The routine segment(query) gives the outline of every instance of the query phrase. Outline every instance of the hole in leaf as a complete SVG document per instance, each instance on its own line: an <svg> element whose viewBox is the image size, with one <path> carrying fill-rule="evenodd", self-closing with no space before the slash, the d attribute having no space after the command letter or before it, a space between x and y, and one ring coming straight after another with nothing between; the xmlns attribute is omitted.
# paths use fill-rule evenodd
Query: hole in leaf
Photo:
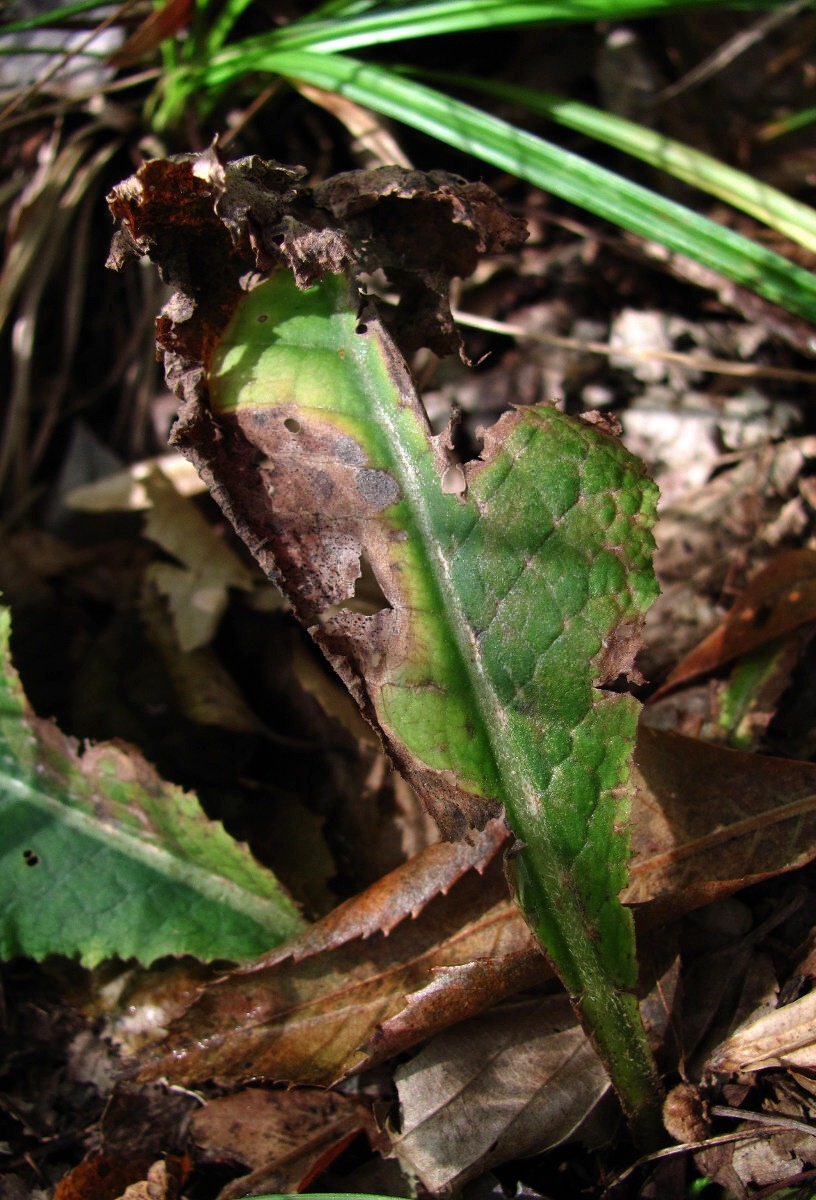
<svg viewBox="0 0 816 1200"><path fill-rule="evenodd" d="M479 458L483 448L482 430L493 424L495 419L492 414L482 413L478 423L480 427L478 437L474 425L474 421L467 415L463 420L458 404L452 404L448 419L451 423L450 432L452 442L450 468L461 467Z"/></svg>
<svg viewBox="0 0 816 1200"><path fill-rule="evenodd" d="M443 493L462 496L466 491L467 485L464 471L460 465L452 463L447 468L443 474L441 484Z"/></svg>
<svg viewBox="0 0 816 1200"><path fill-rule="evenodd" d="M382 611L391 609L391 605L382 590L368 556L362 552L360 560L360 574L355 582L354 595L335 605L331 606L321 614L323 620L330 619L343 610L370 616Z"/></svg>
<svg viewBox="0 0 816 1200"><path fill-rule="evenodd" d="M260 469L268 471L274 469L275 465L274 459L269 456L261 447L250 443L247 447L247 452L250 457L253 464Z"/></svg>
<svg viewBox="0 0 816 1200"><path fill-rule="evenodd" d="M355 582L354 597L346 603L349 607L353 606L358 611L373 613L392 608L381 588L371 563L366 554L362 553L360 561L360 575Z"/></svg>
<svg viewBox="0 0 816 1200"><path fill-rule="evenodd" d="M39 856L35 852L30 849L23 850L23 857L27 866L34 867L39 864L40 860Z"/></svg>
<svg viewBox="0 0 816 1200"><path fill-rule="evenodd" d="M289 417L284 420L284 426L290 433L296 434L301 431L301 425L299 421L291 417Z"/></svg>

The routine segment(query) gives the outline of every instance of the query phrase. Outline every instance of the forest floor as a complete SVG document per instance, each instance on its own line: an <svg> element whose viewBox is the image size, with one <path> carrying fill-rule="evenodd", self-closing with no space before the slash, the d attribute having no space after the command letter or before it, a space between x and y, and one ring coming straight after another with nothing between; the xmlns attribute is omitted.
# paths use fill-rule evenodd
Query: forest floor
<svg viewBox="0 0 816 1200"><path fill-rule="evenodd" d="M293 92L273 94L270 109L222 113L161 144L141 116L139 90L91 105L63 96L8 117L0 157L0 196L6 239L1 486L0 591L11 613L11 659L4 658L5 754L21 726L38 751L91 776L93 748L111 744L116 778L174 805L181 789L275 876L292 899L294 944L266 954L256 974L206 988L229 968L228 953L130 952L130 931L87 929L87 947L23 942L1 967L0 1200L215 1200L306 1191L411 1196L463 1191L468 1200L816 1196L816 691L816 370L813 326L444 146L381 121L360 139L356 112ZM568 412L614 414L628 449L643 459L661 490L656 567L662 590L645 627L632 879L624 897L637 911L645 1018L667 1086L669 1149L641 1161L599 1064L507 897L498 826L463 846L446 844L276 590L265 580L190 466L166 445L176 406L156 363L152 323L168 294L150 265L105 271L112 226L104 196L148 155L205 150L218 121L232 122L228 152L305 166L308 181L393 159L486 182L530 231L523 246L483 260L453 297L465 346L462 360L418 350L410 362L434 430L459 408L458 452L478 454L479 433L511 405L555 401ZM758 21L756 14L707 12L606 27L463 36L426 53L425 66L453 52L462 71L539 84L631 114ZM806 199L816 180L812 132L769 137L773 111L816 78L816 16L805 10L654 108L663 129ZM61 931L105 918L88 899L102 866L73 870L74 843L66 830L59 891L43 901ZM205 987L172 1046L183 1067L175 1078L155 1046ZM355 593L363 612L378 604L376 583L364 577ZM690 202L686 190L640 167L637 176ZM15 768L3 757L0 805L12 795ZM774 248L813 269L813 256L779 239ZM0 848L7 880L18 867L19 849ZM712 203L709 214L762 234Z"/></svg>

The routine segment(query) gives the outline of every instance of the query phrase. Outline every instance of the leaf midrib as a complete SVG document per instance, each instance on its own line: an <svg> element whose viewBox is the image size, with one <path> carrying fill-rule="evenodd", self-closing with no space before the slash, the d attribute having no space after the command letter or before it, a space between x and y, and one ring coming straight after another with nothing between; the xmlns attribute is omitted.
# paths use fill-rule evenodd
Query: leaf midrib
<svg viewBox="0 0 816 1200"><path fill-rule="evenodd" d="M470 692L470 699L481 723L492 758L496 776L503 786L503 794L496 798L506 807L512 831L523 841L526 816L521 810L522 803L536 809L538 872L549 878L551 891L562 893L560 902L576 910L576 895L568 885L562 885L563 865L554 851L550 820L545 799L531 781L530 763L518 762L516 742L510 731L506 712L497 697L474 631L464 609L452 577L448 558L435 531L433 518L425 497L421 479L413 466L388 403L381 398L377 382L370 373L359 335L354 335L351 345L354 359L366 385L365 392L373 403L399 473L399 483L410 504L413 519L421 535L423 556L428 563L446 615L445 626L450 631ZM422 425L426 440L424 454L431 460L430 429L419 399L414 391L416 420ZM378 318L370 323L366 337L376 337L379 347L387 348L387 337ZM441 492L441 481L434 466L432 470ZM453 496L450 503L460 503Z"/></svg>
<svg viewBox="0 0 816 1200"><path fill-rule="evenodd" d="M186 862L162 847L138 837L104 820L97 815L86 813L48 795L24 781L4 776L2 783L4 791L17 793L11 798L46 812L49 816L95 842L102 843L117 853L156 872L168 885L183 884L206 899L228 908L237 914L248 917L265 927L276 929L275 923L288 916L285 910L277 907L267 898L257 896L225 876L219 875L191 862ZM301 927L293 922L292 933Z"/></svg>

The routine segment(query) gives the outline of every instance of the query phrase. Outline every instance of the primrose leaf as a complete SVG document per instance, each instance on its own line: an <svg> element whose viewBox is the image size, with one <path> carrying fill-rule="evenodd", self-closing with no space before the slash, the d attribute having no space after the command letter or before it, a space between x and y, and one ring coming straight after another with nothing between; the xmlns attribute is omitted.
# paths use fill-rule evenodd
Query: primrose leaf
<svg viewBox="0 0 816 1200"><path fill-rule="evenodd" d="M230 514L255 549L274 557L275 571L294 606L381 734L392 757L430 807L447 836L456 837L505 809L511 826L530 848L519 855L524 863L545 852L558 874L567 870L600 935L598 952L620 987L632 987L634 971L629 924L616 897L626 878L629 839L618 827L638 707L631 698L594 687L628 671L642 610L654 593L649 525L656 495L641 466L608 433L543 406L513 410L485 433L483 456L465 467L466 494L446 494L441 483L447 464L443 438L433 439L404 365L375 316L367 317L362 333L345 279L335 275L301 293L288 275L276 274L246 295L218 344L210 366L209 394L223 434L214 468L230 498ZM373 616L339 608L352 594L362 558L370 563L386 602Z"/></svg>
<svg viewBox="0 0 816 1200"><path fill-rule="evenodd" d="M50 954L77 955L87 967L114 956L150 962L164 955L190 954L208 960L219 958L241 960L255 956L298 932L305 924L273 875L255 862L247 848L234 842L219 823L207 819L195 797L162 780L134 748L121 743L105 743L80 750L52 724L33 715L9 656L10 611L0 607L0 953L2 960L19 955L40 959Z"/></svg>
<svg viewBox="0 0 816 1200"><path fill-rule="evenodd" d="M422 202L394 191L394 168L373 200L368 172L358 190L347 174L340 205L329 190L288 200L251 198L257 169L209 157L144 171L115 190L110 205L122 222L119 249L156 256L178 291L158 324L168 377L185 401L173 439L196 465L237 530L341 675L390 755L450 838L503 812L517 840L510 859L520 904L571 995L645 1140L655 1137L656 1079L633 993L637 975L632 920L618 899L629 865L627 776L640 706L630 695L608 689L622 677L637 678L633 663L645 610L658 591L651 565L656 488L600 419L579 422L546 405L512 409L485 433L480 458L453 472L448 431L434 438L401 352L355 283L366 245L390 240L386 270L402 287L402 309L429 283L414 267L430 268L420 226L409 222L429 204L449 218L451 241L487 245L486 229L503 229L483 192L469 207L467 186L448 177L425 181ZM364 569L371 569L383 597L381 611L361 614L347 604ZM176 216L167 184L171 178L185 201ZM270 269L277 254L294 272ZM359 226L358 202L366 208L368 226Z"/></svg>

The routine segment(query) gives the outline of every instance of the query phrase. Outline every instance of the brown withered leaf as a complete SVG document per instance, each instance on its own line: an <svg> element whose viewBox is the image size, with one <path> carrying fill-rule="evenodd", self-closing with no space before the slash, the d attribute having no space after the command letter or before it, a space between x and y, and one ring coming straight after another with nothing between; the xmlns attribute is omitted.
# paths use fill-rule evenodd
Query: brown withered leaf
<svg viewBox="0 0 816 1200"><path fill-rule="evenodd" d="M575 1136L590 1120L598 1140L606 1140L619 1117L617 1108L598 1110L599 1103L611 1089L607 1074L571 1010L566 996L562 992L504 1004L438 1035L394 1074L401 1108L401 1132L392 1136L394 1153L408 1172L418 1174L425 1187L433 1192L454 1188L502 1163L544 1152ZM655 1046L664 1039L679 980L679 958L670 951L657 971L659 982L639 1005L650 1040Z"/></svg>
<svg viewBox="0 0 816 1200"><path fill-rule="evenodd" d="M752 1072L780 1066L812 1070L816 1065L816 991L811 993L745 1024L715 1050L708 1059L707 1068L715 1072Z"/></svg>
<svg viewBox="0 0 816 1200"><path fill-rule="evenodd" d="M706 908L686 930L686 942L691 959L684 972L684 993L695 1001L685 1005L676 1024L676 1035L683 1061L691 1078L701 1077L711 1052L751 1017L774 1008L779 988L778 978L771 958L757 947L750 910L736 898Z"/></svg>
<svg viewBox="0 0 816 1200"><path fill-rule="evenodd" d="M186 28L192 18L194 7L192 0L165 0L161 7L154 9L138 26L119 49L107 58L107 65L119 68L133 65L159 47L162 42Z"/></svg>
<svg viewBox="0 0 816 1200"><path fill-rule="evenodd" d="M456 965L435 967L426 986L405 997L405 1004L398 1012L379 1023L362 1047L369 1055L372 1062L383 1061L411 1048L431 1036L489 1008L503 998L514 995L540 983L552 975L549 966L542 957L520 914L509 899L502 909L494 909L494 921L506 923L506 933L512 930L518 934L520 948L495 957L478 958Z"/></svg>
<svg viewBox="0 0 816 1200"><path fill-rule="evenodd" d="M296 1193L306 1189L312 1178L325 1169L359 1132L365 1132L374 1143L378 1137L370 1112L363 1104L336 1092L310 1088L276 1091L251 1088L209 1102L194 1115L190 1128L191 1140L208 1159L232 1160L250 1170L220 1191L218 1200L226 1200L259 1192Z"/></svg>
<svg viewBox="0 0 816 1200"><path fill-rule="evenodd" d="M507 835L496 821L469 843L433 845L257 964L209 984L138 1074L140 1078L190 1082L211 1078L233 1083L254 1077L326 1086L355 1070L388 1059L445 1028L547 978L550 972L515 905L509 900L496 854ZM642 727L639 733L635 798L632 811L634 861L623 900L637 908L638 927L645 931L752 883L804 864L816 855L816 766L758 757Z"/></svg>
<svg viewBox="0 0 816 1200"><path fill-rule="evenodd" d="M796 1185L809 1182L813 1175L803 1179L801 1174L816 1161L816 1139L801 1125L797 1128L780 1128L751 1122L749 1113L736 1130L741 1136L737 1141L709 1147L695 1155L694 1162L700 1174L708 1177L736 1200L748 1200L752 1197L802 1195Z"/></svg>
<svg viewBox="0 0 816 1200"><path fill-rule="evenodd" d="M168 384L187 398L202 394L213 346L242 293L240 280L249 273L283 262L291 269L300 288L330 273L347 272L354 278L381 267L400 292L400 303L390 325L391 333L405 354L424 344L441 355L459 349L461 342L451 317L448 296L451 279L471 274L481 253L496 253L527 238L526 222L511 216L488 188L442 171L424 172L393 166L346 172L311 188L303 183L304 170L251 157L226 164L215 146L203 154L146 162L136 174L114 188L107 201L118 226L107 265L119 270L130 258L146 254L159 265L165 279L176 291L157 324L157 338L164 352Z"/></svg>
<svg viewBox="0 0 816 1200"><path fill-rule="evenodd" d="M359 938L368 938L377 933L387 935L407 917L417 918L434 897L446 894L468 871L475 870L481 875L508 840L509 834L503 822L495 819L481 831L473 832L469 839L456 843L436 843L367 888L364 893L342 904L286 947L286 956L296 959L304 958ZM279 961L282 955L274 953L257 966Z"/></svg>
<svg viewBox="0 0 816 1200"><path fill-rule="evenodd" d="M714 477L686 496L683 504L662 510L656 532L655 568L661 581L662 593L650 611L645 630L646 648L639 662L648 678L663 678L699 642L701 628L713 628L720 618L711 598L721 595L729 585L745 583L747 564L764 565L782 540L801 533L807 523L806 506L799 484L808 476L816 449L816 440L812 435L800 438L787 438L779 444L764 444L745 452L733 468L715 473Z"/></svg>
<svg viewBox="0 0 816 1200"><path fill-rule="evenodd" d="M637 743L632 838L634 856L629 881L621 896L629 906L648 906L643 918L650 928L759 881L806 864L816 856L816 766L810 763L756 756L640 725Z"/></svg>
<svg viewBox="0 0 816 1200"><path fill-rule="evenodd" d="M144 1179L153 1164L153 1159L144 1155L136 1157L122 1154L97 1154L89 1156L64 1175L57 1185L54 1194L54 1200L117 1200L129 1185Z"/></svg>
<svg viewBox="0 0 816 1200"><path fill-rule="evenodd" d="M754 576L737 598L721 624L683 658L651 699L655 700L687 682L717 670L737 658L809 622L816 621L816 552L807 548L787 551L774 558Z"/></svg>
<svg viewBox="0 0 816 1200"><path fill-rule="evenodd" d="M274 953L247 971L234 972L206 988L184 1016L174 1023L157 1056L139 1069L139 1080L167 1077L176 1082L213 1078L223 1082L260 1078L325 1086L394 1052L394 1040L383 1038L369 1051L363 1046L378 1028L405 1008L405 998L432 983L436 968L488 961L484 968L494 983L463 995L477 1007L460 1009L458 1016L480 1009L501 991L505 957L517 954L524 966L508 977L516 989L522 977L530 982L546 973L543 960L525 923L507 898L507 886L495 854L507 835L497 821L474 839L474 844L436 844L288 944L282 953ZM439 1029L452 1019L448 1009L436 1004L430 1006ZM410 1043L428 1032L427 1024L419 1034L411 1028ZM390 931L387 936L378 930L378 915Z"/></svg>
<svg viewBox="0 0 816 1200"><path fill-rule="evenodd" d="M547 1150L572 1136L610 1087L604 1068L573 1015L566 996L556 995L504 1006L441 1035L395 1073L402 1117L402 1131L393 1138L393 1149L404 1168L417 1175L431 1193L458 1186L494 1165Z"/></svg>
<svg viewBox="0 0 816 1200"><path fill-rule="evenodd" d="M402 294L392 330L403 353L427 346L440 356L459 349L460 343L447 301L451 278L469 276L475 269L480 255L496 253L527 238L526 225L497 204L495 194L483 183L470 183L442 171L423 172L386 166L337 175L314 187L314 201L342 223L355 245L364 247L364 270L380 266Z"/></svg>

